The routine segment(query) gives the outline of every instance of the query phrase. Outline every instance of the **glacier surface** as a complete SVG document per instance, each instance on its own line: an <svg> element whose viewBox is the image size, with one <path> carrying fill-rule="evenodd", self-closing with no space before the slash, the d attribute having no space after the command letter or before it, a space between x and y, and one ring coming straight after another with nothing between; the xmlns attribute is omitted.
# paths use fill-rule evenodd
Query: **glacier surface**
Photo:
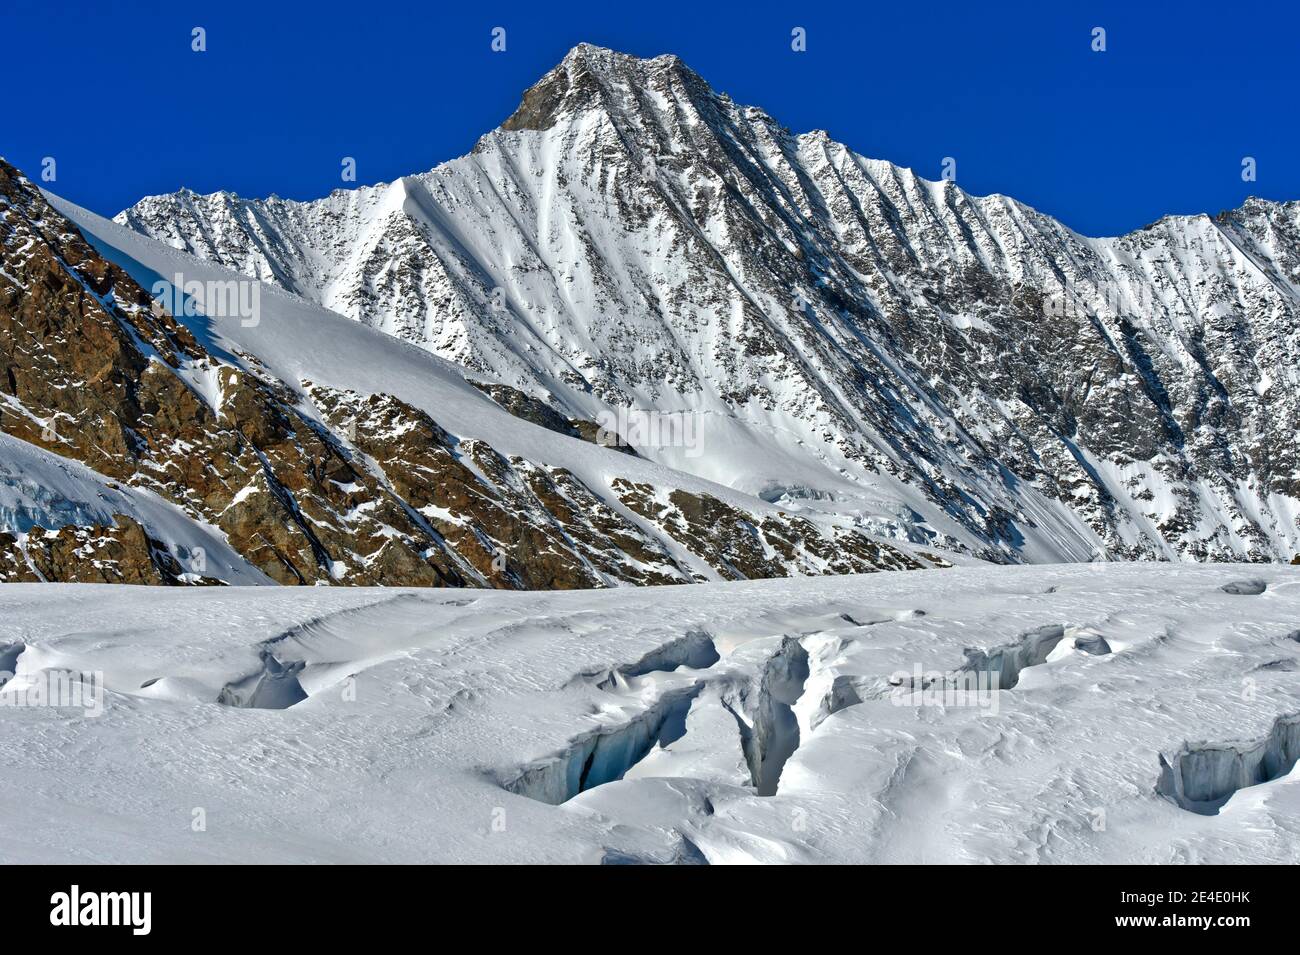
<svg viewBox="0 0 1300 955"><path fill-rule="evenodd" d="M954 568L865 576L560 593L304 588L175 589L47 584L0 587L0 659L15 675L1 687L0 858L7 862L1126 863L1294 863L1300 861L1300 776L1294 771L1300 568L1143 564ZM27 690L52 673L92 673L102 688L102 712L33 704ZM971 696L954 692L975 669L986 679ZM1014 677L989 686L991 670Z"/></svg>

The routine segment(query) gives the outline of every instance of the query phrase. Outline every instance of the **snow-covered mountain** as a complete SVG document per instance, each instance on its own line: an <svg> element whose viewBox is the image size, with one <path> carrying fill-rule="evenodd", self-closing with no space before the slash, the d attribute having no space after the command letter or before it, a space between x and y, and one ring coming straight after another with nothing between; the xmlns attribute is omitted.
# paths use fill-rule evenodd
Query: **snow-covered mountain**
<svg viewBox="0 0 1300 955"><path fill-rule="evenodd" d="M590 423L565 419L490 388L514 415L443 360L279 290L254 296L261 286L52 197L0 160L0 580L153 583L252 583L451 586L561 589L911 568L948 564L938 555L877 539L845 518L793 514L787 509L587 440ZM249 313L230 309L230 292L257 304ZM170 280L184 295L166 293Z"/></svg>
<svg viewBox="0 0 1300 955"><path fill-rule="evenodd" d="M308 202L181 193L144 199L116 220L175 247L286 289L543 401L564 418L586 421L618 408L692 415L700 430L698 445L629 438L642 456L807 513L835 512L883 535L1003 560L1086 560L1098 557L1287 560L1300 551L1300 465L1295 430L1300 410L1300 204L1254 200L1220 216L1171 217L1121 238L1089 239L1004 195L980 197L856 153L819 131L794 136L761 110L733 103L671 55L645 60L582 44L525 94L519 110L466 155L425 173Z"/></svg>

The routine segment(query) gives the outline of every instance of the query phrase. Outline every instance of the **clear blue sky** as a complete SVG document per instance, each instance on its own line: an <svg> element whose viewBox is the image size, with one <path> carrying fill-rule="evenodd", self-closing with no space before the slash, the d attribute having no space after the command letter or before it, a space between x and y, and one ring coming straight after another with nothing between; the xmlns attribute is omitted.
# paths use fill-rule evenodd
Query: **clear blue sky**
<svg viewBox="0 0 1300 955"><path fill-rule="evenodd" d="M185 3L0 0L6 94L0 153L35 177L45 155L58 160L53 191L110 216L142 196L187 186L203 193L227 188L247 196L319 197L340 186L340 157L356 156L360 184L425 170L463 153L514 110L522 92L581 40L644 56L673 52L738 102L758 105L796 132L822 127L860 153L906 165L937 179L945 155L957 159L957 182L970 192L1012 194L1092 236L1128 231L1169 213L1216 212L1254 194L1276 199L1300 199L1300 129L1296 106L1300 19L1295 3L1132 0L1124 3L866 2L740 3L613 0L597 3L283 2ZM507 52L489 50L494 26L507 28ZM808 51L791 52L790 31L807 28ZM207 29L207 52L191 52L192 27ZM1107 52L1091 52L1091 30L1106 28ZM1257 159L1258 181L1241 181L1244 156Z"/></svg>

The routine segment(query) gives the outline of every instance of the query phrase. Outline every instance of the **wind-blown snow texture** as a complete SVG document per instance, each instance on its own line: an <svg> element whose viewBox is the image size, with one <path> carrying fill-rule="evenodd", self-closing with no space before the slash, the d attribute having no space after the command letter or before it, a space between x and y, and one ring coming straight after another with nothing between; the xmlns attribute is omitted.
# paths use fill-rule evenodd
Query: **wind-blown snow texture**
<svg viewBox="0 0 1300 955"><path fill-rule="evenodd" d="M1299 735L1300 569L1281 567L1111 563L1046 567L970 567L897 574L558 593L300 588L176 589L53 584L0 586L0 665L15 674L0 690L0 860L7 862L1101 862L1300 863ZM997 656L1017 669L1013 687L996 690L996 706L897 705L891 694L918 670L951 676ZM16 705L27 688L68 669L103 674L103 712Z"/></svg>
<svg viewBox="0 0 1300 955"><path fill-rule="evenodd" d="M641 448L654 459L774 501L856 515L882 533L999 560L1138 558L1288 560L1300 550L1300 465L1296 439L1300 298L1300 204L1254 200L1220 216L1171 217L1119 238L1089 239L1005 196L978 197L855 153L820 131L794 136L757 108L735 105L671 55L645 61L583 44L525 95L519 111L466 155L419 175L306 203L184 193L145 199L116 218L132 228L276 285L540 397L577 418L620 406L701 414L705 454L692 458L680 448Z"/></svg>

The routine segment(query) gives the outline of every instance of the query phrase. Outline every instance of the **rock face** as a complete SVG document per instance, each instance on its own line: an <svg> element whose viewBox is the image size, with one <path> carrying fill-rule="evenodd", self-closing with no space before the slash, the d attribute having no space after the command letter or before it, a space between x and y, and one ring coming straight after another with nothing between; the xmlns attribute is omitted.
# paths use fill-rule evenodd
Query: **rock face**
<svg viewBox="0 0 1300 955"><path fill-rule="evenodd" d="M36 527L20 537L10 533L0 533L0 580L23 582L48 581L143 584L212 583L217 582L197 575L186 580L180 565L159 541L152 539L138 523L124 515L116 515L116 526L86 526L66 525L56 531Z"/></svg>
<svg viewBox="0 0 1300 955"><path fill-rule="evenodd" d="M659 527L692 552L704 556L710 566L727 580L784 577L792 571L805 574L843 574L869 572L873 569L917 569L926 565L901 550L850 531L833 531L829 537L807 520L796 516L764 517L761 521L711 496L694 494L682 490L660 491L652 486L616 479L613 485L623 504ZM926 555L930 561L944 562L933 555Z"/></svg>
<svg viewBox="0 0 1300 955"><path fill-rule="evenodd" d="M566 418L545 402L508 385L476 382L477 386L513 415L555 432L610 447L621 452L637 456L635 449L624 442L623 436L618 434L616 429L602 429L598 423L586 420Z"/></svg>
<svg viewBox="0 0 1300 955"><path fill-rule="evenodd" d="M641 454L771 500L810 501L859 517L888 536L961 549L995 560L1130 558L1288 560L1300 551L1300 450L1295 440L1300 352L1300 204L1254 201L1218 216L1172 217L1119 238L1090 239L1005 196L978 197L855 153L820 131L794 136L760 110L735 104L670 55L644 61L583 44L525 95L518 111L467 155L426 173L305 203L183 193L146 199L116 217L120 223L289 290L435 352L547 403L560 421L591 421L602 411L625 408L697 414L704 422L704 454L638 443Z"/></svg>
<svg viewBox="0 0 1300 955"><path fill-rule="evenodd" d="M261 579L277 583L406 586L472 586L558 589L686 582L736 574L707 529L644 524L612 494L596 492L566 471L503 455L484 441L460 440L422 411L386 394L361 394L277 379L252 355L240 367L212 352L122 269L104 259L26 178L0 160L0 429L10 437L88 466L113 494L125 487L170 502L181 522L214 529ZM225 582L200 548L178 548L163 533L115 512L110 523L86 518L104 510L71 505L16 462L0 467L0 579L194 585ZM819 524L808 547L842 548L845 533L855 549L879 547L890 558L866 569L929 564L850 530ZM815 567L790 549L788 558L748 563L744 576L837 572L833 563ZM771 509L754 500L761 513L736 512L740 522L773 520ZM556 417L538 423L578 435L580 423ZM39 514L64 518L48 529L31 517L31 500L40 500ZM505 390L493 397L543 413L522 395Z"/></svg>

